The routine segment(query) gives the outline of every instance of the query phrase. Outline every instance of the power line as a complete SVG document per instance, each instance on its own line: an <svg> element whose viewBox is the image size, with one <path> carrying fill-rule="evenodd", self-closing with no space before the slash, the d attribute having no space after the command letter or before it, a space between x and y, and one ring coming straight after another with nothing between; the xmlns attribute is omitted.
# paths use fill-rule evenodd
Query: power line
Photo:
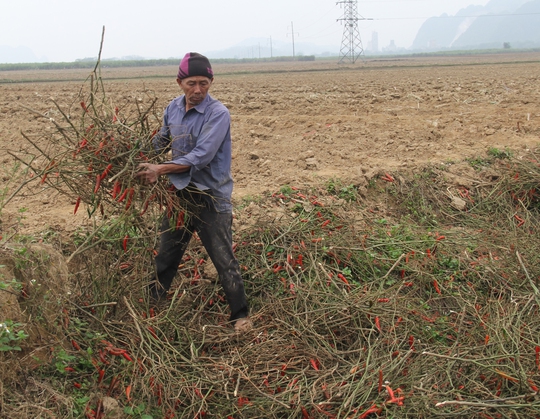
<svg viewBox="0 0 540 419"><path fill-rule="evenodd" d="M320 16L320 17L315 20L311 21L307 26L303 26L302 29L304 30L310 28L310 27L315 25L318 22L324 19L325 20L327 19L329 14L332 10L336 8L337 4L335 4L329 9L321 15Z"/></svg>

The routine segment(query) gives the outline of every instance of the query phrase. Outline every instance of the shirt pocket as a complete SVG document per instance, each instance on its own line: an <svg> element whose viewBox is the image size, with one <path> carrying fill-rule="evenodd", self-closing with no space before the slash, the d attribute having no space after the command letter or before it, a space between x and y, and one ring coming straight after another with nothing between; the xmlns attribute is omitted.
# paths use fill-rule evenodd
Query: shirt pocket
<svg viewBox="0 0 540 419"><path fill-rule="evenodd" d="M188 132L187 127L183 126L177 126L171 129L171 135L172 139L171 144L171 148L173 160L180 157L184 156L189 153L194 149L196 142L192 135Z"/></svg>

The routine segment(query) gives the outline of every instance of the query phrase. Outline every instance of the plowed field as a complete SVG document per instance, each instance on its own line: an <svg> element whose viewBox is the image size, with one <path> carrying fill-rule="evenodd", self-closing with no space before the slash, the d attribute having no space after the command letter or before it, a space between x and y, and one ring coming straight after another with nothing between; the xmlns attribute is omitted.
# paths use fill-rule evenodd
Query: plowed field
<svg viewBox="0 0 540 419"><path fill-rule="evenodd" d="M286 184L311 184L334 178L357 185L362 192L369 179L385 172L394 173L412 171L427 163L454 163L449 171L463 184L479 175L464 160L484 155L489 148L516 150L517 156L540 142L540 54L531 54L511 54L456 58L415 58L359 61L354 65L340 65L332 61L214 65L216 79L210 93L228 106L231 112L234 149L233 172L236 182L234 197L253 196ZM26 146L20 131L39 141L52 128L50 122L34 112L53 118L61 118L52 98L63 108L72 105L90 70L64 70L60 71L21 71L0 73L0 146L3 150L2 165L9 170L14 160L7 151L17 154ZM163 109L172 98L181 94L175 82L176 67L149 67L128 69L103 69L102 74L108 96L118 103L143 105L156 96L158 109ZM13 223L24 208L22 227L34 231L49 227L69 231L80 221L73 214L73 203L42 186L24 190L4 208L5 222Z"/></svg>

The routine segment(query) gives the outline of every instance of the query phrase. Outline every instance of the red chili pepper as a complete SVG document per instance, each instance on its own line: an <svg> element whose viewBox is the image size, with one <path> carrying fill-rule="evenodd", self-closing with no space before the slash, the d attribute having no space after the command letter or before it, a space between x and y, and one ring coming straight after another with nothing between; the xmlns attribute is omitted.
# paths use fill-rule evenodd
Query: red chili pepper
<svg viewBox="0 0 540 419"><path fill-rule="evenodd" d="M123 356L123 353L126 351L123 349L112 347L107 347L106 349L111 355L118 356Z"/></svg>
<svg viewBox="0 0 540 419"><path fill-rule="evenodd" d="M319 371L319 369L320 371L319 364L318 360L314 359L310 359L310 362L313 368L317 371Z"/></svg>
<svg viewBox="0 0 540 419"><path fill-rule="evenodd" d="M324 227L328 225L331 221L332 220L327 220L323 222L321 226Z"/></svg>
<svg viewBox="0 0 540 419"><path fill-rule="evenodd" d="M113 376L113 378L111 380L107 393L107 395L110 395L114 389L115 389L119 382L119 380L118 376Z"/></svg>
<svg viewBox="0 0 540 419"><path fill-rule="evenodd" d="M82 108L85 112L88 112L88 109L84 101L81 101L80 104Z"/></svg>
<svg viewBox="0 0 540 419"><path fill-rule="evenodd" d="M381 325L380 324L380 320L378 316L376 317L375 318L375 323L377 330L378 328L379 333L382 333Z"/></svg>
<svg viewBox="0 0 540 419"><path fill-rule="evenodd" d="M383 180L389 182L394 182L394 178L392 176L387 173L385 173L385 175L380 178Z"/></svg>
<svg viewBox="0 0 540 419"><path fill-rule="evenodd" d="M149 204L154 198L155 200L156 195L154 194L152 194L145 202L141 211L140 215L143 215L147 210L149 206ZM234 252L234 249L233 250Z"/></svg>
<svg viewBox="0 0 540 419"><path fill-rule="evenodd" d="M153 327L149 326L148 329L148 330L153 337L157 340L159 340L159 338L156 333Z"/></svg>
<svg viewBox="0 0 540 419"><path fill-rule="evenodd" d="M126 387L125 391L126 393L126 397L127 401L130 401L131 399L130 395L132 387L133 386L129 385L127 386Z"/></svg>
<svg viewBox="0 0 540 419"><path fill-rule="evenodd" d="M109 362L107 361L105 352L100 349L98 353L99 355L100 361L104 364L109 364Z"/></svg>
<svg viewBox="0 0 540 419"><path fill-rule="evenodd" d="M485 345L488 345L490 338L489 334L488 336L487 334L485 337Z"/></svg>
<svg viewBox="0 0 540 419"><path fill-rule="evenodd" d="M96 181L94 190L94 194L96 194L98 191L100 187L101 181L102 179L100 174L99 173L96 177Z"/></svg>
<svg viewBox="0 0 540 419"><path fill-rule="evenodd" d="M129 237L130 236L126 234L126 235L123 240L122 246L125 253L127 250L127 246Z"/></svg>
<svg viewBox="0 0 540 419"><path fill-rule="evenodd" d="M184 225L185 213L182 211L178 213L176 223L176 230L180 229Z"/></svg>
<svg viewBox="0 0 540 419"><path fill-rule="evenodd" d="M67 372L75 372L75 369L72 367L66 367L63 369Z"/></svg>
<svg viewBox="0 0 540 419"><path fill-rule="evenodd" d="M199 388L195 387L194 386L194 391L197 396L202 399L204 399L204 397L202 393Z"/></svg>
<svg viewBox="0 0 540 419"><path fill-rule="evenodd" d="M410 348L410 349L414 350L414 336L411 335L409 338L409 343L408 341Z"/></svg>
<svg viewBox="0 0 540 419"><path fill-rule="evenodd" d="M403 405L404 396L396 397L394 391L389 387L391 386L387 385L385 387L389 395L389 400L386 401L387 404L394 403L395 403L399 406ZM396 391L399 393L402 390L398 388Z"/></svg>
<svg viewBox="0 0 540 419"><path fill-rule="evenodd" d="M121 185L119 181L115 181L112 191L112 198L115 199L117 195L121 188Z"/></svg>
<svg viewBox="0 0 540 419"><path fill-rule="evenodd" d="M98 374L98 378L97 383L100 384L103 380L105 373L106 372L102 369L99 369Z"/></svg>
<svg viewBox="0 0 540 419"><path fill-rule="evenodd" d="M81 197L79 196L76 201L76 203L74 209L74 214L76 214L79 207L81 201Z"/></svg>
<svg viewBox="0 0 540 419"><path fill-rule="evenodd" d="M82 387L80 383L76 382L73 383L74 387L77 387L75 388L80 389Z"/></svg>
<svg viewBox="0 0 540 419"><path fill-rule="evenodd" d="M113 166L112 164L109 164L103 172L101 176L102 179L106 177L109 173Z"/></svg>
<svg viewBox="0 0 540 419"><path fill-rule="evenodd" d="M126 351L123 351L121 355L127 360L127 361L132 362L133 360L130 356Z"/></svg>
<svg viewBox="0 0 540 419"><path fill-rule="evenodd" d="M129 188L128 196L125 207L125 210L127 210L130 208L134 194L134 188Z"/></svg>
<svg viewBox="0 0 540 419"><path fill-rule="evenodd" d="M441 295L442 294L438 284L437 280L433 280L433 285L437 293Z"/></svg>
<svg viewBox="0 0 540 419"><path fill-rule="evenodd" d="M339 279L341 279L345 284L349 285L349 283L347 279L343 274L339 273L337 275Z"/></svg>
<svg viewBox="0 0 540 419"><path fill-rule="evenodd" d="M247 397L239 397L237 402L238 406L239 407L243 407L245 405L249 405L250 403L249 398Z"/></svg>
<svg viewBox="0 0 540 419"><path fill-rule="evenodd" d="M301 406L302 415L302 419L311 419L311 417L305 408L306 407Z"/></svg>
<svg viewBox="0 0 540 419"><path fill-rule="evenodd" d="M72 338L71 343L72 345L75 350L81 350L81 348L78 343L74 340Z"/></svg>
<svg viewBox="0 0 540 419"><path fill-rule="evenodd" d="M127 195L128 193L130 188L126 188L120 196L119 195L118 201L119 203L123 202L123 201Z"/></svg>
<svg viewBox="0 0 540 419"><path fill-rule="evenodd" d="M535 349L535 358L536 364L539 370L540 370L540 346L536 346Z"/></svg>
<svg viewBox="0 0 540 419"><path fill-rule="evenodd" d="M378 414L382 409L378 407L376 406L378 405L373 405L358 417L360 418L358 419L365 419L370 415L373 413Z"/></svg>
<svg viewBox="0 0 540 419"><path fill-rule="evenodd" d="M96 156L100 154L101 150L103 149L106 144L106 141L104 140L100 142L99 145L94 154L96 155Z"/></svg>

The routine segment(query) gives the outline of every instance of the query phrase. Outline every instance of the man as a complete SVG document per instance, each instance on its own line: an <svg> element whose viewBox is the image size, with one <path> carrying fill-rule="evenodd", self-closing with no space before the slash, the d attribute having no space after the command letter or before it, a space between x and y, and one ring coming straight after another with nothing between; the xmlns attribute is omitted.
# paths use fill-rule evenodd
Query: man
<svg viewBox="0 0 540 419"><path fill-rule="evenodd" d="M235 330L239 333L252 327L248 315L248 307L239 265L232 248L232 195L230 115L228 109L220 102L210 96L208 92L214 80L213 73L209 60L203 55L192 52L186 54L180 63L177 79L177 83L184 94L174 99L165 109L162 128L152 141L156 151L172 151L172 160L159 164L142 163L136 176L145 183L155 183L161 175L167 175L182 202L188 205L185 224L177 229L173 218L181 215L165 213L162 221L159 251L156 257L156 272L150 291L153 298L159 299L166 296L192 235L196 231L216 268L231 311L230 321L235 323Z"/></svg>

